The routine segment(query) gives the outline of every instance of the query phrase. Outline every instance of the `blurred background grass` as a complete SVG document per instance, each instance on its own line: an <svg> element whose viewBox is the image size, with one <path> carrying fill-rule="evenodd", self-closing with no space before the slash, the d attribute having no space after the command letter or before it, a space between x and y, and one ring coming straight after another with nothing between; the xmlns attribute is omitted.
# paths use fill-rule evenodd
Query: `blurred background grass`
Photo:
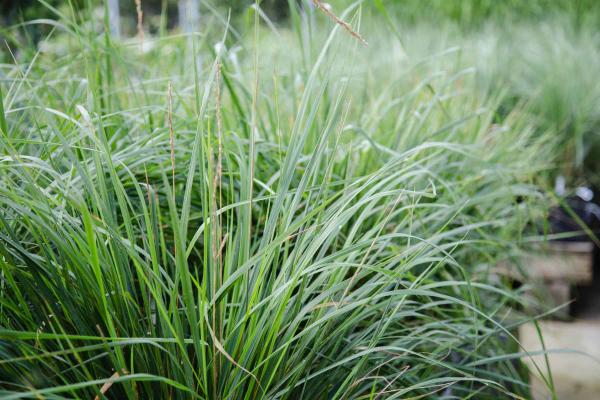
<svg viewBox="0 0 600 400"><path fill-rule="evenodd" d="M461 64L475 66L484 86L492 92L503 91L504 98L497 112L511 109L517 104L525 105L541 131L552 130L561 140L561 160L555 173L565 175L572 186L583 184L599 186L600 179L595 172L600 166L600 157L594 156L600 149L600 88L595 72L600 70L600 2L593 0L468 0L403 0L395 1L373 0L362 2L362 30L367 32L372 46L382 47L400 45L408 57L417 59L453 46L459 47L466 60ZM68 15L72 12L97 3L92 0L33 0L19 1L3 0L0 5L4 26L0 34L18 52L28 40L41 41L53 27L46 24L31 24L17 31L8 28L23 21L58 18L52 7ZM231 11L232 25L245 33L252 24L252 0L205 1L200 0L203 26L214 24L214 12L224 15ZM177 0L143 0L144 28L152 35L164 29L177 29ZM311 0L264 0L259 4L269 22L282 29L290 26L289 14L290 4L299 4L306 8L313 8ZM136 32L136 15L134 1L121 1L121 26L124 36L134 36ZM333 0L328 3L334 10L341 11L352 2L345 0ZM1 56L5 63L12 61L6 46L2 46ZM210 35L210 29L205 29L203 35ZM395 39L389 36L390 31L396 33ZM230 36L230 44L236 39Z"/></svg>

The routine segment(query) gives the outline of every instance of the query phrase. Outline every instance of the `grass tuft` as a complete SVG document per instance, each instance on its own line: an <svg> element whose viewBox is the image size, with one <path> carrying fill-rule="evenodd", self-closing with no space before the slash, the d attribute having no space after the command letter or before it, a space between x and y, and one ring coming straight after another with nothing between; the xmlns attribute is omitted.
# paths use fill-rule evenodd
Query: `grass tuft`
<svg viewBox="0 0 600 400"><path fill-rule="evenodd" d="M525 288L513 288L493 271L494 264L525 242L529 223L542 215L546 198L539 181L553 170L558 159L555 132L531 119L533 106L527 102L510 103L510 92L497 87L467 48L448 46L424 55L411 48L435 40L423 35L419 44L410 35L400 44L382 27L366 20L371 45L365 48L338 31L345 30L362 39L343 19L360 18L350 7L329 30L290 2L292 28L262 29L256 12L252 35L235 40L227 18L210 20L206 35L145 37L146 48L109 39L96 31L91 8L60 19L48 50L22 53L16 63L2 65L0 131L0 398L351 399L529 397L527 373L516 360L527 356L512 333L527 318L518 312Z"/></svg>

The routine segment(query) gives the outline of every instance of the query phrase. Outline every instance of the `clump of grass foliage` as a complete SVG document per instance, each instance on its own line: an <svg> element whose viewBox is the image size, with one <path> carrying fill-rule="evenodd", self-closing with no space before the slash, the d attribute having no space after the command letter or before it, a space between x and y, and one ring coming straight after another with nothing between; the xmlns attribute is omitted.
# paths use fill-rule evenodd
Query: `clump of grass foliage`
<svg viewBox="0 0 600 400"><path fill-rule="evenodd" d="M554 0L508 1L480 0L472 1L448 0L426 7L418 0L392 2L376 1L365 3L365 10L387 18L379 18L380 23L387 23L391 31L401 36L401 41L410 57L426 57L433 53L451 49L461 54L460 63L477 67L481 89L489 93L503 93L503 99L498 109L500 114L525 105L524 111L541 134L552 132L557 160L553 174L561 173L573 187L583 184L597 187L600 183L597 172L599 166L597 154L600 148L600 85L595 72L600 66L600 44L597 27L600 20L600 3L590 0Z"/></svg>
<svg viewBox="0 0 600 400"><path fill-rule="evenodd" d="M127 44L112 41L87 7L81 14L62 14L44 48L37 52L23 46L13 63L2 64L0 131L0 390L1 398L222 399L275 399L488 398L528 396L526 375L516 360L524 355L512 332L525 319L517 313L521 294L490 272L495 262L521 243L524 230L544 198L535 180L554 158L553 139L537 130L520 104L499 114L506 92L482 89L480 77L459 51L451 49L411 59L389 31L362 20L370 46L365 47L324 15L307 16L293 5L291 29L261 26L258 13L246 36L225 24L226 17L211 15L206 35L149 37ZM361 27L360 10L355 4L339 17Z"/></svg>

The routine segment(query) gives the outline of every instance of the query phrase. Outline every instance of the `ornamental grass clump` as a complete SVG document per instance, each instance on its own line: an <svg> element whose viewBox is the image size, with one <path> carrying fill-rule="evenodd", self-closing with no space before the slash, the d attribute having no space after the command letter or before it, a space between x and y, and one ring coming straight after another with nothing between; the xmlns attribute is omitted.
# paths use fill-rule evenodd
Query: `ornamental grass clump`
<svg viewBox="0 0 600 400"><path fill-rule="evenodd" d="M521 289L514 289L491 271L496 260L519 245L524 230L543 198L535 179L553 158L548 145L516 108L498 120L496 111L503 94L481 95L472 69L453 62L454 52L448 52L373 76L395 52L365 48L336 25L327 36L296 14L296 31L264 32L256 23L251 40L219 38L208 36L144 38L153 47L143 54L138 44L121 44L64 14L50 40L61 44L61 52L37 52L30 58L3 65L0 159L0 390L1 398L220 399L389 399L433 396L490 398L527 396L526 373L516 360L526 356L513 334L516 326L527 319L518 313ZM271 54L274 43L289 52L283 57ZM303 51L300 41L310 41L310 51ZM353 8L339 18L351 21Z"/></svg>

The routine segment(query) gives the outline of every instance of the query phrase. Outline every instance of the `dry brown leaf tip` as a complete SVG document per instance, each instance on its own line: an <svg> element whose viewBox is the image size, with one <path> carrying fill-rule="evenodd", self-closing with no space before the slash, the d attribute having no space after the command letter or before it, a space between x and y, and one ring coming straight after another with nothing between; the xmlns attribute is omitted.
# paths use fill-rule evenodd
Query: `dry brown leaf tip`
<svg viewBox="0 0 600 400"><path fill-rule="evenodd" d="M116 379L120 378L121 374L117 371L106 381L100 389L100 394L105 395L106 393L114 383ZM129 373L124 369L121 371L123 375L127 375ZM96 395L93 400L100 400L100 395Z"/></svg>

